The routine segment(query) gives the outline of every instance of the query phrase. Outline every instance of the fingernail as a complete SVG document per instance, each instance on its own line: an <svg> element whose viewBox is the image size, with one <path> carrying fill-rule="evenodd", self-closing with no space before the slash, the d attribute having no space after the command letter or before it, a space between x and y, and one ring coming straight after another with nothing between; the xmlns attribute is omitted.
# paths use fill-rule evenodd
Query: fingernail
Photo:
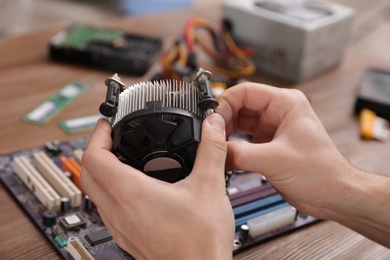
<svg viewBox="0 0 390 260"><path fill-rule="evenodd" d="M220 115L216 114L211 114L205 119L207 119L209 124L223 131L225 130L225 123L223 119Z"/></svg>

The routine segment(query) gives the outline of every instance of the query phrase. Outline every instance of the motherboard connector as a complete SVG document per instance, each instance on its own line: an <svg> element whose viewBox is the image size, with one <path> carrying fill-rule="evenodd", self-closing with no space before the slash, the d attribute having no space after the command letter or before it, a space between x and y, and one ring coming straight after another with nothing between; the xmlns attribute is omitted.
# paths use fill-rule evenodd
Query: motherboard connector
<svg viewBox="0 0 390 260"><path fill-rule="evenodd" d="M253 238L255 238L268 233L274 231L292 224L295 222L297 213L296 209L291 207L292 206L287 206L273 211L255 218L248 220L247 225L249 228L249 235Z"/></svg>
<svg viewBox="0 0 390 260"><path fill-rule="evenodd" d="M57 191L61 196L69 198L71 207L79 207L82 203L82 193L71 180L67 178L60 168L48 157L46 153L42 152L38 152L33 155L35 166L46 179Z"/></svg>
<svg viewBox="0 0 390 260"><path fill-rule="evenodd" d="M70 255L76 260L92 260L94 259L91 255L82 244L77 237L69 237L67 241L67 248L66 248Z"/></svg>
<svg viewBox="0 0 390 260"><path fill-rule="evenodd" d="M15 157L13 161L12 166L14 171L24 183L34 194L43 205L49 210L59 210L60 206L60 196L51 186L40 174L31 163L24 155L19 157Z"/></svg>

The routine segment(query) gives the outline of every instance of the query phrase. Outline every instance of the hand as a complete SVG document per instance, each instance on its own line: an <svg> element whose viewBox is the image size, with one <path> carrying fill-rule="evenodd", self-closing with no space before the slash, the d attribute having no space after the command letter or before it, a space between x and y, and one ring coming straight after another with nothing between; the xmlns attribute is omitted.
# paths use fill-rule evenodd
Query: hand
<svg viewBox="0 0 390 260"><path fill-rule="evenodd" d="M291 205L303 212L319 218L334 220L390 248L390 188L390 178L360 171L351 166L338 151L315 114L305 96L299 90L281 89L254 83L244 83L224 91L218 98L220 104L215 111L225 118L228 135L234 130L238 130L253 135L253 143L241 142L228 142L227 168L259 172L265 175L269 181Z"/></svg>
<svg viewBox="0 0 390 260"><path fill-rule="evenodd" d="M95 204L105 224L112 234L118 245L138 259L231 259L234 235L234 218L230 202L226 194L224 174L224 168L226 156L226 145L223 119L218 114L212 114L205 119L202 128L202 136L192 173L185 180L172 184L152 178L137 170L120 162L110 151L112 145L111 138L111 127L106 120L100 120L97 125L95 131L83 156L83 171L81 175L81 181L82 187Z"/></svg>
<svg viewBox="0 0 390 260"><path fill-rule="evenodd" d="M299 90L277 88L253 83L244 83L227 90L218 97L219 105L215 111L225 118L228 136L234 130L242 131L253 136L253 143L241 142L228 142L228 154L227 167L231 169L255 171L264 174L267 178L289 203L298 209L308 214L324 219L328 215L324 212L342 190L333 190L334 193L330 196L330 187L338 187L333 184L340 178L353 170L352 166L344 159L330 139L307 99Z"/></svg>

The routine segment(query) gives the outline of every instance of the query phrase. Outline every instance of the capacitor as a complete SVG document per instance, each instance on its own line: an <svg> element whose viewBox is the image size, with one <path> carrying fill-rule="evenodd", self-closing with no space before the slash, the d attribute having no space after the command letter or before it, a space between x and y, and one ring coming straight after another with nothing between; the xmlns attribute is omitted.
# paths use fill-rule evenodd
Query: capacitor
<svg viewBox="0 0 390 260"><path fill-rule="evenodd" d="M239 240L242 242L244 242L248 240L249 232L249 226L245 224L241 225L239 233Z"/></svg>
<svg viewBox="0 0 390 260"><path fill-rule="evenodd" d="M67 197L62 197L61 200L61 212L67 212L69 210L70 206L70 199Z"/></svg>
<svg viewBox="0 0 390 260"><path fill-rule="evenodd" d="M87 211L91 211L93 208L93 203L91 199L86 195L84 197L84 209Z"/></svg>
<svg viewBox="0 0 390 260"><path fill-rule="evenodd" d="M49 141L45 143L44 147L46 151L47 152L51 155L55 156L59 155L62 151L61 149L60 142L58 140L54 140L56 141L50 142Z"/></svg>
<svg viewBox="0 0 390 260"><path fill-rule="evenodd" d="M50 227L56 224L57 220L57 213L55 211L47 210L43 213L43 225L46 227Z"/></svg>

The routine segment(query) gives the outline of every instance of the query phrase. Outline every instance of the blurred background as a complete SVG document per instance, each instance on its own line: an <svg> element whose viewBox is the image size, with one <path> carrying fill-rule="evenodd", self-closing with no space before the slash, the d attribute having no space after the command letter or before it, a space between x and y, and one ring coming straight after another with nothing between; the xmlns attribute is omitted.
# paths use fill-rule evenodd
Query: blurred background
<svg viewBox="0 0 390 260"><path fill-rule="evenodd" d="M108 19L123 16L134 16L185 8L193 6L198 6L206 4L208 0L0 0L0 37L16 35L46 27L56 24L67 23L71 21L78 22L85 22ZM220 0L213 0L213 3L222 1Z"/></svg>

